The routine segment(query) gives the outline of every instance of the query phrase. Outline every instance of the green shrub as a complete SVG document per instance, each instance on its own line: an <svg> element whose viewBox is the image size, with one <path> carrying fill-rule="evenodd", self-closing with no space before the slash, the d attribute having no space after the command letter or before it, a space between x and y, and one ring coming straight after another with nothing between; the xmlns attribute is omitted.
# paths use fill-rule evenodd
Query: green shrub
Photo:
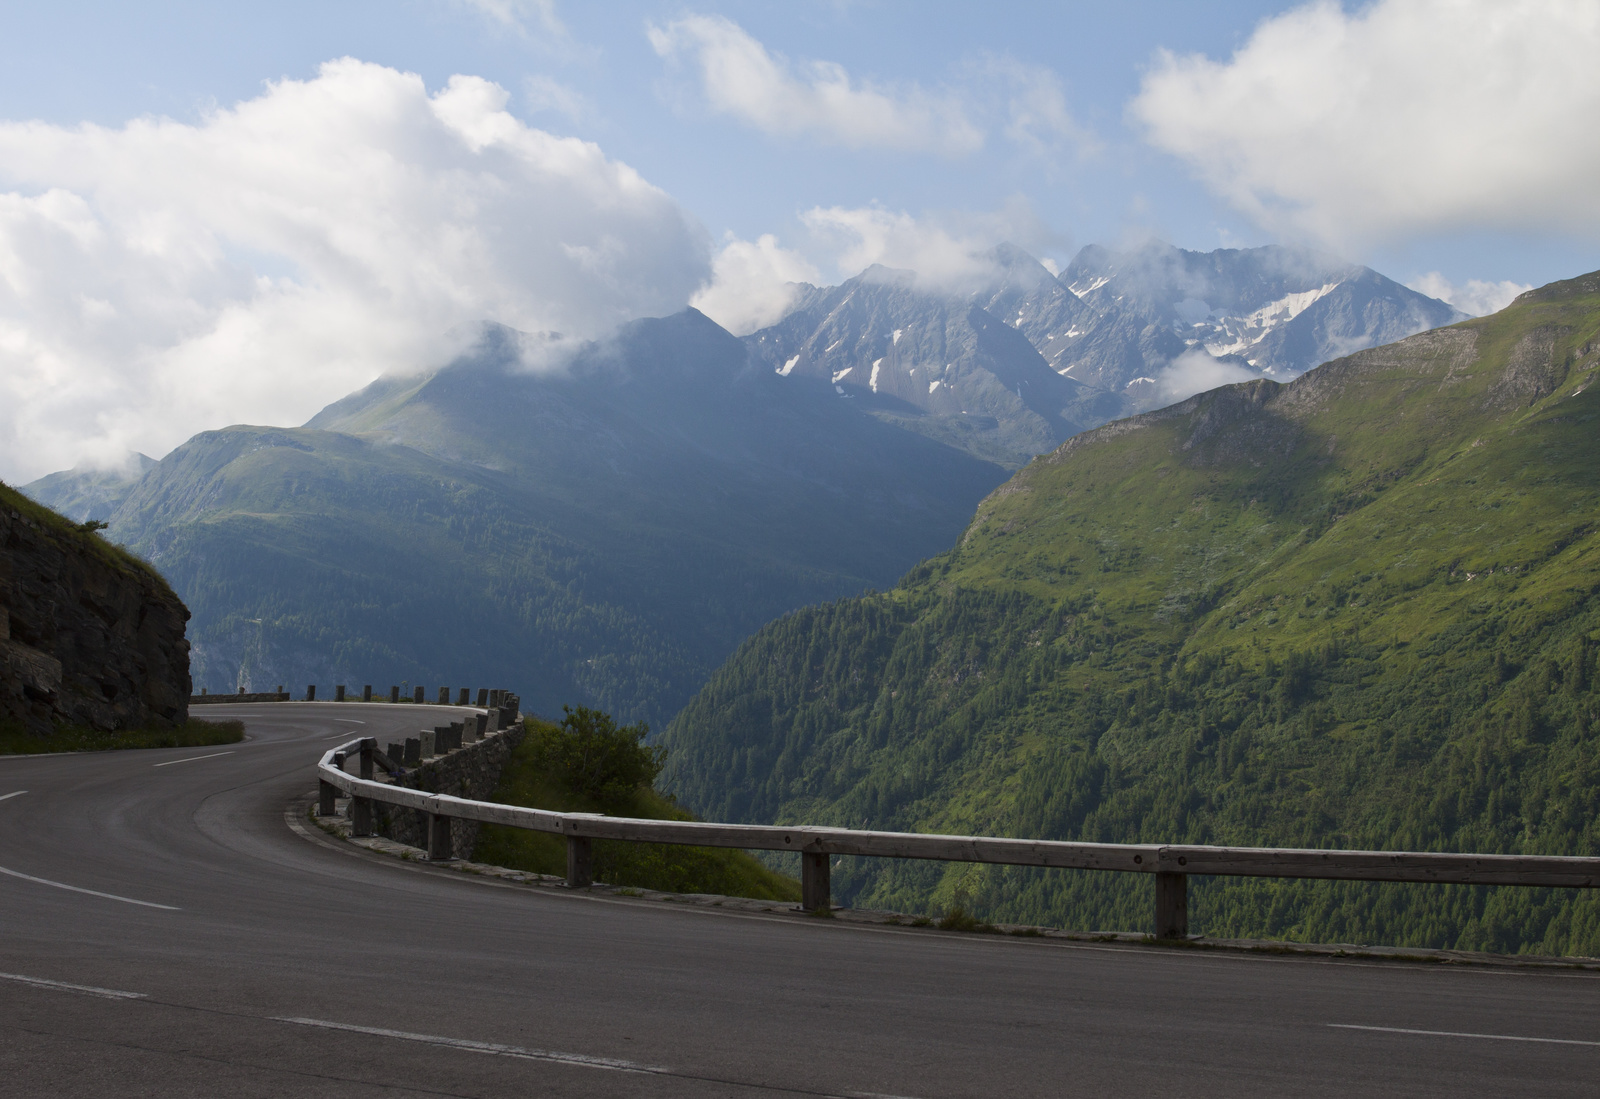
<svg viewBox="0 0 1600 1099"><path fill-rule="evenodd" d="M688 821L696 818L649 784L660 770L663 752L640 743L644 726L618 727L606 714L582 709L569 711L561 726L526 718L527 735L508 760L491 800L561 812L600 812L633 818ZM800 883L767 867L747 852L722 848L596 840L593 847L594 879L611 885L683 893L707 893L795 903L800 900ZM485 823L482 827L472 856L475 860L519 870L562 876L566 870L566 844L562 836ZM606 800L576 787L579 782L606 795Z"/></svg>
<svg viewBox="0 0 1600 1099"><path fill-rule="evenodd" d="M541 725L529 731L534 763L574 793L608 808L622 805L635 791L652 787L665 762L666 748L643 744L650 727L644 723L619 727L609 714L582 706L575 709L563 706L564 717L559 726Z"/></svg>

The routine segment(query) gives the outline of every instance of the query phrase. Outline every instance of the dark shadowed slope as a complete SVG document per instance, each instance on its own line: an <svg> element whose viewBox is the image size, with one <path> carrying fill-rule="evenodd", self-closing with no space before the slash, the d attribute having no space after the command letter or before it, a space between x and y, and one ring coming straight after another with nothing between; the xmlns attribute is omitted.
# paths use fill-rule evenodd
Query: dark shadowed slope
<svg viewBox="0 0 1600 1099"><path fill-rule="evenodd" d="M447 368L405 379L385 379L329 408L301 429L238 427L198 435L138 482L114 515L109 533L161 568L193 610L195 684L217 690L285 685L501 682L518 686L532 709L557 713L563 703L595 703L625 718L664 722L744 636L786 610L892 582L909 566L957 534L977 501L1004 477L1000 468L880 423L827 393L774 392L784 380L749 366L741 343L696 312L633 324L605 344L566 349L542 341L533 350L560 368L530 372L522 335L491 327L475 351Z"/></svg>

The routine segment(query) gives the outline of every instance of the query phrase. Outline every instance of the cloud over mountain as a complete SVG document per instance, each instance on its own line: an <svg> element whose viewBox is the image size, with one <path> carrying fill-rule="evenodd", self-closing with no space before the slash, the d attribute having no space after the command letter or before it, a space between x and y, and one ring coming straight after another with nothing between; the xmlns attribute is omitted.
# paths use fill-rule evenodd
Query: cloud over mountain
<svg viewBox="0 0 1600 1099"><path fill-rule="evenodd" d="M431 95L419 76L347 58L326 63L314 79L271 83L260 96L187 122L145 117L116 128L0 122L0 475L16 480L81 461L112 461L130 448L159 454L200 428L238 421L293 423L387 369L414 366L451 350L441 333L488 317L523 330L593 335L628 319L678 310L711 274L706 232L673 199L593 144L532 129L505 111L506 91L480 78L459 75Z"/></svg>
<svg viewBox="0 0 1600 1099"><path fill-rule="evenodd" d="M1600 140L1593 122L1600 110L1600 8L1592 4L1491 0L1381 0L1348 13L1336 2L1316 2L1263 21L1228 61L1161 52L1129 109L1154 145L1184 160L1213 190L1268 228L1339 247L1440 232L1493 229L1600 235Z"/></svg>
<svg viewBox="0 0 1600 1099"><path fill-rule="evenodd" d="M814 207L798 214L803 232L793 247L784 247L774 234L764 234L755 242L730 237L715 260L715 280L695 298L692 304L740 336L778 321L794 299L796 282L844 281L875 264L916 273L918 286L927 291L958 294L970 293L998 278L1001 270L992 250L1007 241L1049 257L1052 252L1070 256L1071 241L1044 222L1027 201L1017 198L990 212L926 212L920 215L878 206L852 207ZM1051 257L1045 263L1061 266Z"/></svg>

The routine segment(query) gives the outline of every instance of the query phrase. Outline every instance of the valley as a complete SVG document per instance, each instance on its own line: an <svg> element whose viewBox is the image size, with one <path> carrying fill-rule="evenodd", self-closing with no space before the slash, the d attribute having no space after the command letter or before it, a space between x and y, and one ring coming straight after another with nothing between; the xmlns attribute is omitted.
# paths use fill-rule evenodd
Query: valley
<svg viewBox="0 0 1600 1099"><path fill-rule="evenodd" d="M1195 253L1155 244L1125 256L1090 246L1059 279L1020 248L996 248L979 283L958 287L878 267L833 288L803 287L779 324L738 339L696 311L631 324L604 341L579 342L489 325L457 360L409 375L387 376L329 406L300 428L238 426L202 433L156 462L140 454L126 473L86 470L50 474L25 489L77 521L106 521L109 537L157 565L190 608L194 688L225 692L310 682L452 682L472 673L519 685L536 712L578 702L662 728L744 638L787 611L893 585L910 567L951 545L982 498L1015 470L1076 434L1170 397L1174 357L1194 356L1203 336L1251 320L1253 364L1229 350L1211 369L1288 377L1335 347L1375 344L1458 318L1452 310L1371 272L1279 248Z"/></svg>

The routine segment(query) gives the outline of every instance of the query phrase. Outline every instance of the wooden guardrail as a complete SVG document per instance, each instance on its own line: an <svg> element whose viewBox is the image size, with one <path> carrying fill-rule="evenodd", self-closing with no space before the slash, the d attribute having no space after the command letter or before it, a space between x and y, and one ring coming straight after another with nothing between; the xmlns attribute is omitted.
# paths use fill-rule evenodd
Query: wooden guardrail
<svg viewBox="0 0 1600 1099"><path fill-rule="evenodd" d="M794 827L649 820L580 813L564 813L425 793L374 780L375 764L394 774L400 769L370 738L356 738L327 752L318 765L322 815L333 815L337 790L351 795L352 834L371 835L373 801L412 809L429 814L429 859L451 860L449 819L460 818L564 835L567 839L569 887L584 887L592 883L592 841L597 839L800 852L802 865L802 908L815 911L830 906L830 858L841 855L920 859L1139 873L1154 875L1154 934L1157 939L1179 939L1188 935L1187 879L1191 874L1395 882L1600 888L1600 858L1591 857L1228 847L1161 844L1112 844L886 832L808 826ZM356 776L344 770L353 757L359 765Z"/></svg>

